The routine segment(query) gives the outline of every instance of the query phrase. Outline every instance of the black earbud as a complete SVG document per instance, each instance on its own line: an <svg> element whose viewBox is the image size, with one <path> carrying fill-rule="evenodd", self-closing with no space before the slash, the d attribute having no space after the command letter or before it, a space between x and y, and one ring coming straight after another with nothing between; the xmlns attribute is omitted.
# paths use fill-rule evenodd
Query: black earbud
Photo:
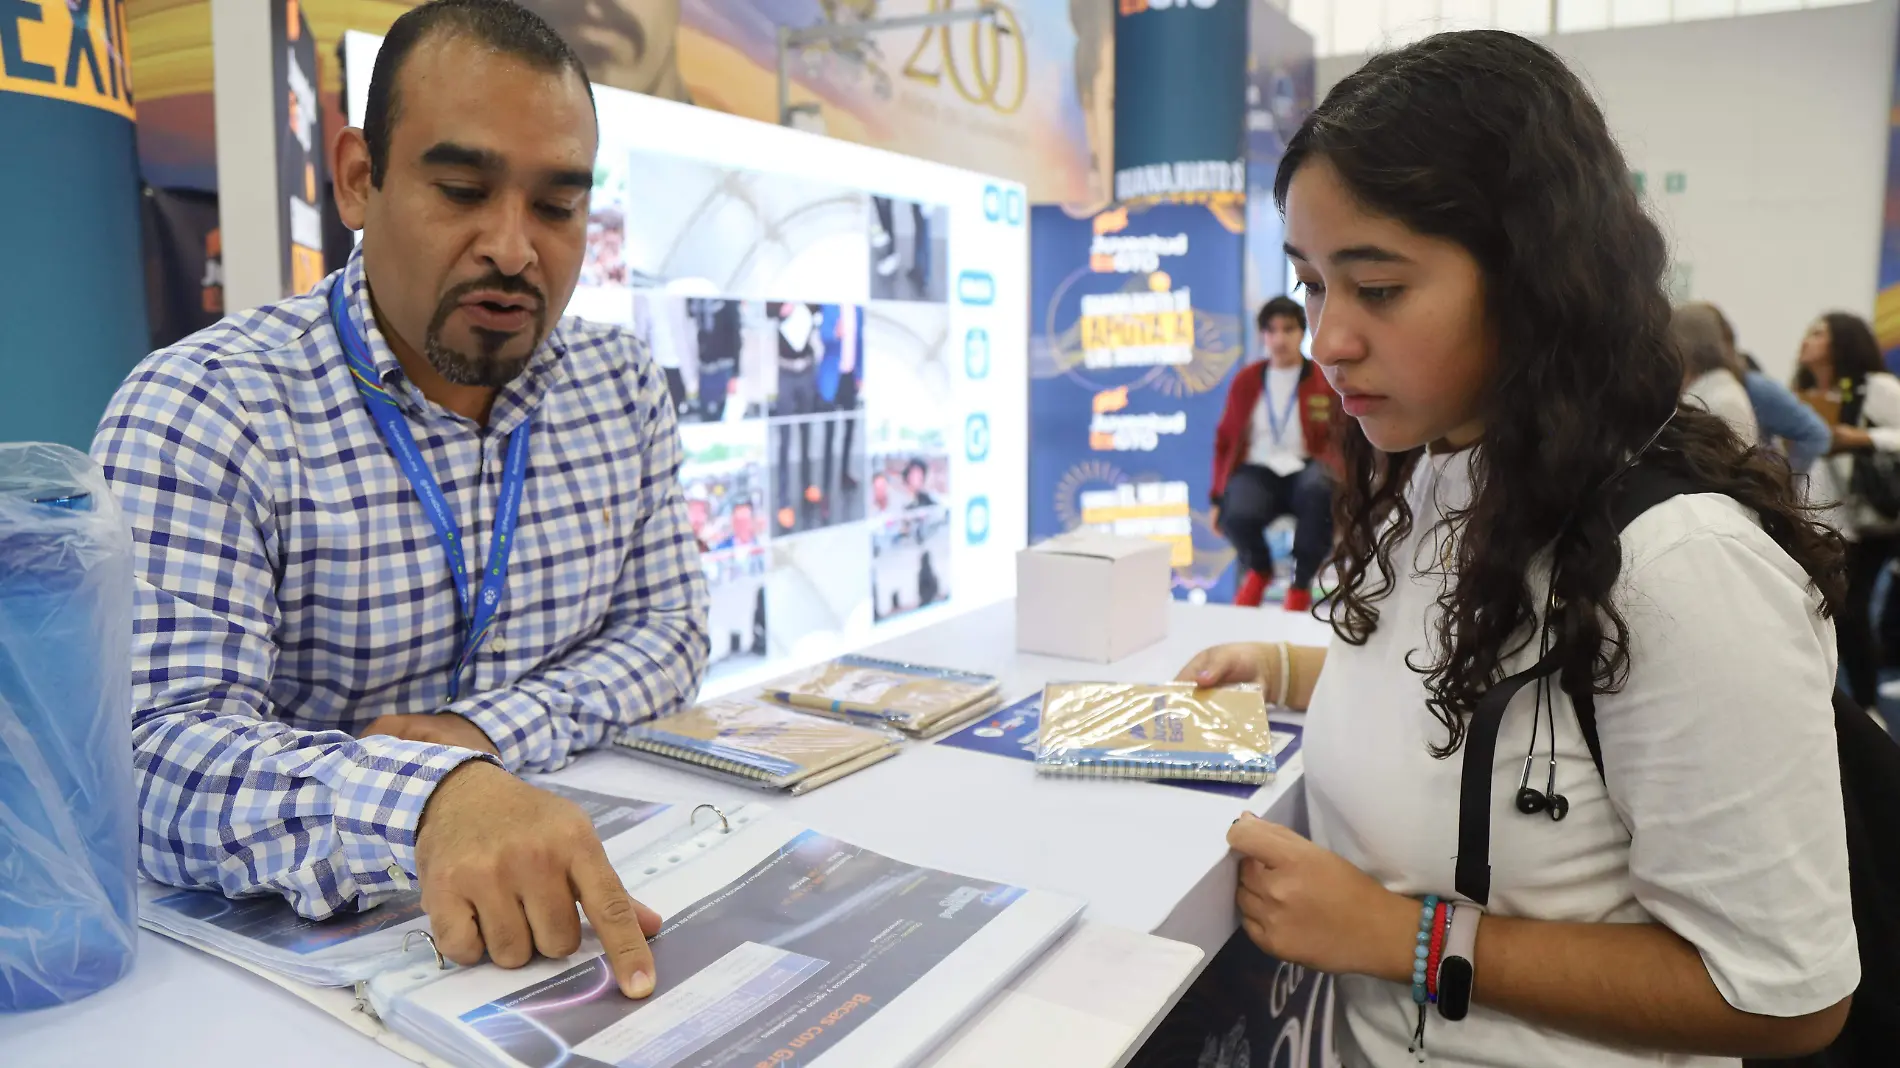
<svg viewBox="0 0 1900 1068"><path fill-rule="evenodd" d="M1527 754L1515 802L1518 812L1527 815L1533 815L1545 811L1551 802L1546 794L1529 786L1529 776L1535 755Z"/></svg>
<svg viewBox="0 0 1900 1068"><path fill-rule="evenodd" d="M1568 815L1569 803L1566 797L1555 790L1555 777L1557 765L1555 751L1555 725L1553 708L1550 726L1551 746L1547 784L1544 794L1544 800L1550 819L1554 822L1560 822Z"/></svg>

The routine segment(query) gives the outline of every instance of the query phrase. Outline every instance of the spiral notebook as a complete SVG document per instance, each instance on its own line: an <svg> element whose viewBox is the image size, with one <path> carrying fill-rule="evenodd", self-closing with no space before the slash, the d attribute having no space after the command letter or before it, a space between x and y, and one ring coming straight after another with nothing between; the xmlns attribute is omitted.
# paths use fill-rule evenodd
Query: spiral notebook
<svg viewBox="0 0 1900 1068"><path fill-rule="evenodd" d="M384 956L355 989L354 1027L412 1059L504 1068L674 1068L794 1063L822 1068L903 1068L917 1063L1066 932L1084 907L1079 900L910 865L809 830L755 804L686 821L614 864L628 888L667 919L651 942L659 981L654 995L638 1003L622 996L590 932L578 953L509 971L487 964L464 968L440 961L425 937L413 936ZM333 1012L341 991L306 986L279 974L273 982ZM162 927L165 934L255 969L259 961Z"/></svg>
<svg viewBox="0 0 1900 1068"><path fill-rule="evenodd" d="M712 701L633 727L616 744L641 755L686 764L739 781L797 795L846 776L898 753L903 738L894 731L871 725L857 725L795 711L763 701L740 697Z"/></svg>
<svg viewBox="0 0 1900 1068"><path fill-rule="evenodd" d="M997 708L998 679L989 675L851 654L767 687L768 696L791 706L850 721L883 723L917 737L932 737Z"/></svg>
<svg viewBox="0 0 1900 1068"><path fill-rule="evenodd" d="M1202 689L1183 683L1148 685L1088 683L1051 684L1044 690L1036 763L1038 771L1048 774L1151 779L1179 779L1260 784L1271 781L1276 768L1273 739L1265 702L1258 685Z"/></svg>

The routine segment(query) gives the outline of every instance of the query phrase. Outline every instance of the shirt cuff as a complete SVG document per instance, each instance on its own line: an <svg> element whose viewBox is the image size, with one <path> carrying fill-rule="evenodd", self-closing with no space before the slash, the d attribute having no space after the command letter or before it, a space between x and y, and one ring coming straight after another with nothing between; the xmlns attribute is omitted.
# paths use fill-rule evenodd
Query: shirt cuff
<svg viewBox="0 0 1900 1068"><path fill-rule="evenodd" d="M390 893L414 888L416 832L425 806L437 785L447 774L471 759L489 760L486 754L456 747L374 736L357 741L357 759L336 793L333 821L349 871L363 894L376 900Z"/></svg>
<svg viewBox="0 0 1900 1068"><path fill-rule="evenodd" d="M497 749L503 768L516 773L530 765L539 766L552 759L552 710L532 692L517 686L486 691L446 705L441 711L462 716L484 732Z"/></svg>

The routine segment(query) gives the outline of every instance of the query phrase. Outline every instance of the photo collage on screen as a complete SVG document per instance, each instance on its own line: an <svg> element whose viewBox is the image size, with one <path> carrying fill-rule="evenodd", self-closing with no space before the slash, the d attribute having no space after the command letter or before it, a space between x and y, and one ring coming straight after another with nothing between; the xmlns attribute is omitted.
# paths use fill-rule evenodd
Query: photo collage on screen
<svg viewBox="0 0 1900 1068"><path fill-rule="evenodd" d="M597 168L587 253L571 313L630 324L652 351L678 415L684 458L680 479L709 587L713 675L744 670L950 599L951 594L948 209L808 179L743 171L679 157L635 153Z"/></svg>

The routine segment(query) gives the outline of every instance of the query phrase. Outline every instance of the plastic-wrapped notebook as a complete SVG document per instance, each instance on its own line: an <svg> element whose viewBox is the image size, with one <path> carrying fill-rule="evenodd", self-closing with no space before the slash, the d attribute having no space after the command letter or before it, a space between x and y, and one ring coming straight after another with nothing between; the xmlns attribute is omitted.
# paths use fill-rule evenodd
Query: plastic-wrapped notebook
<svg viewBox="0 0 1900 1068"><path fill-rule="evenodd" d="M1272 734L1263 695L1257 685L1202 690L1189 684L1132 685L1128 684L1069 683L1048 685L1044 693L1036 765L1043 773L1081 776L1218 781L1257 784L1271 781L1275 770Z"/></svg>
<svg viewBox="0 0 1900 1068"><path fill-rule="evenodd" d="M748 698L728 698L708 702L632 728L616 744L643 754L694 764L755 785L800 794L896 754L902 737L881 727L856 725L806 714Z"/></svg>
<svg viewBox="0 0 1900 1068"><path fill-rule="evenodd" d="M976 707L995 697L1000 682L990 675L907 663L851 654L784 680L766 689L771 697L786 704L840 718L881 722L913 734L932 734L956 717L976 714Z"/></svg>

